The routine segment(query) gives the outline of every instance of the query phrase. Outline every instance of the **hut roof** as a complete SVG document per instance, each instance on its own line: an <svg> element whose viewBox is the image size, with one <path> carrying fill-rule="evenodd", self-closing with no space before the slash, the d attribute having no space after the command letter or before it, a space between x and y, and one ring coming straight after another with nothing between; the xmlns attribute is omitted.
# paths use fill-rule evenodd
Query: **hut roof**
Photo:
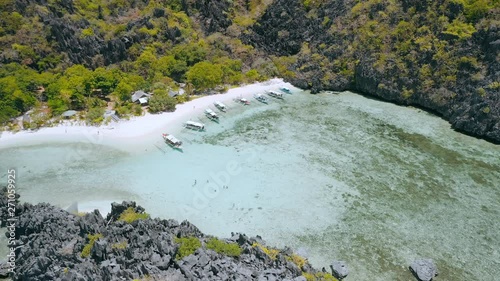
<svg viewBox="0 0 500 281"><path fill-rule="evenodd" d="M152 95L150 94L149 94L141 90L139 90L133 93L131 98L133 103L134 102L135 102L141 98L145 97L149 97Z"/></svg>

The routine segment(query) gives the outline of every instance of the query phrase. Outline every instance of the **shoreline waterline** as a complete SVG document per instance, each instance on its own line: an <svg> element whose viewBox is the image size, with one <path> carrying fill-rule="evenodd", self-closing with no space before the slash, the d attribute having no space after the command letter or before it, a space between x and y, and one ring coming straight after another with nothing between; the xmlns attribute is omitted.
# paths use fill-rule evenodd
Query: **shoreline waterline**
<svg viewBox="0 0 500 281"><path fill-rule="evenodd" d="M176 133L180 131L184 122L198 118L203 115L203 110L209 107L214 108L213 104L216 100L227 104L236 98L242 97L249 99L256 93L262 93L269 90L275 90L281 87L288 87L292 89L300 90L278 78L268 80L230 89L225 93L200 97L176 106L176 110L172 112L165 112L157 114L146 113L142 116L132 117L128 120L112 121L107 125L96 126L76 125L69 122L64 122L53 127L44 127L35 131L27 130L14 133L9 131L0 132L0 149L12 147L27 146L48 143L68 143L81 142L108 146L132 153L139 153L161 138L161 133Z"/></svg>

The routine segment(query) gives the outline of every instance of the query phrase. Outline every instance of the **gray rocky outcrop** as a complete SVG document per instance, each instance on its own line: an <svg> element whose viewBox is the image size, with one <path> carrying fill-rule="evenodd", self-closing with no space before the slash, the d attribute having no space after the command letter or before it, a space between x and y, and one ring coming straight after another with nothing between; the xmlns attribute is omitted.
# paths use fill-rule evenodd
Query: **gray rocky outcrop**
<svg viewBox="0 0 500 281"><path fill-rule="evenodd" d="M226 0L220 1L185 1L184 10L187 14L196 18L200 23L202 28L207 35L212 33L219 32L223 32L233 23L229 17L231 12L231 8L232 1Z"/></svg>
<svg viewBox="0 0 500 281"><path fill-rule="evenodd" d="M19 204L19 211L17 215L16 242L20 247L16 250L16 266L11 280L94 280L98 281L131 280L149 276L154 280L280 280L303 281L302 272L317 273L308 263L301 270L287 257L293 253L291 249L281 250L276 258L269 257L255 242L265 247L265 242L259 237L249 237L240 233L231 233L231 238L224 240L230 243L237 243L241 249L241 256L227 256L211 250L204 246L211 237L205 235L195 226L186 221L179 223L174 220L148 219L138 220L128 223L117 220L122 212L131 207L138 213L145 210L134 202L112 203L112 211L105 220L97 210L82 216L73 214L48 204ZM176 260L180 245L176 239L181 237L196 237L203 244L194 253ZM87 247L88 255L82 254Z"/></svg>
<svg viewBox="0 0 500 281"><path fill-rule="evenodd" d="M430 281L439 274L436 266L433 261L434 260L428 259L419 259L411 263L410 268L411 271L416 278L420 281Z"/></svg>
<svg viewBox="0 0 500 281"><path fill-rule="evenodd" d="M467 40L457 40L442 33L434 35L453 47L453 55L449 58L455 62L462 57L470 57L476 63L462 62L456 64L455 82L449 84L439 80L433 82L432 87L424 86L424 79L417 75L424 65L434 65L438 63L433 57L434 53L420 52L412 62L403 57L404 66L396 60L390 59L384 62L382 67L376 67L380 51L363 48L351 49L353 53L347 52L353 45L366 42L356 42L357 30L348 28L359 24L353 19L351 11L356 2L338 0L332 1L323 1L317 9L305 9L302 1L275 0L269 5L263 15L241 36L243 42L254 46L264 53L279 56L297 55L296 62L287 68L295 74L286 79L297 87L310 90L313 94L323 90L341 91L350 90L402 105L409 105L422 108L447 120L455 130L486 139L495 143L500 143L500 93L498 88L490 86L500 79L500 64L494 63L500 50L500 25L493 24L476 32ZM332 70L335 66L321 67L325 61L340 61L344 59L353 64L352 71L345 75L339 70ZM423 6L429 6L416 1L403 1L405 10L413 8L425 15L427 8L421 10ZM447 17L456 18L461 10L457 4L448 4ZM383 11L385 4L373 5L368 16L373 18L378 11ZM403 69L408 72L407 76L402 74Z"/></svg>
<svg viewBox="0 0 500 281"><path fill-rule="evenodd" d="M0 278L5 278L9 277L9 271L11 267L6 261L0 261Z"/></svg>
<svg viewBox="0 0 500 281"><path fill-rule="evenodd" d="M341 280L345 278L346 278L349 273L347 264L343 261L333 261L331 265L330 266L332 273L333 276L338 279Z"/></svg>

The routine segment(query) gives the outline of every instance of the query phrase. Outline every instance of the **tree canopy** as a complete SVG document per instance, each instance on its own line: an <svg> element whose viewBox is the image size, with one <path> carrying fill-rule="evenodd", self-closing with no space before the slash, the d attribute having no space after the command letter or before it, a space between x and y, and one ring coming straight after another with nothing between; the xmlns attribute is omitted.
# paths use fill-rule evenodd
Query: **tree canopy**
<svg viewBox="0 0 500 281"><path fill-rule="evenodd" d="M170 97L166 89L157 89L153 91L153 95L149 100L149 111L153 113L161 112L166 111L174 111L177 101L174 97Z"/></svg>
<svg viewBox="0 0 500 281"><path fill-rule="evenodd" d="M213 88L222 82L223 72L220 65L215 64L205 61L196 64L190 68L186 75L187 77L187 81L192 84L196 89L201 91L208 89Z"/></svg>

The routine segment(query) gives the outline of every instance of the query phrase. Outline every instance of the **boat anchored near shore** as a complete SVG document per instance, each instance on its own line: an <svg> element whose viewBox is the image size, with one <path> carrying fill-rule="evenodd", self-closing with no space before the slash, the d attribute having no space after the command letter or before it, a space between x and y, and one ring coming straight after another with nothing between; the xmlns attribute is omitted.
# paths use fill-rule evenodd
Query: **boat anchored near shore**
<svg viewBox="0 0 500 281"><path fill-rule="evenodd" d="M205 110L205 115L211 120L217 122L219 122L219 117L214 111L209 108L208 108L206 109Z"/></svg>
<svg viewBox="0 0 500 281"><path fill-rule="evenodd" d="M238 98L236 99L235 100L235 101L240 103L244 105L250 105L250 101L249 101L245 98Z"/></svg>
<svg viewBox="0 0 500 281"><path fill-rule="evenodd" d="M283 93L284 92L288 94L291 94L291 90L289 88L285 87L281 87L280 89Z"/></svg>
<svg viewBox="0 0 500 281"><path fill-rule="evenodd" d="M204 131L205 129L205 125L202 123L191 121L187 121L184 125L184 127L192 130L199 131Z"/></svg>
<svg viewBox="0 0 500 281"><path fill-rule="evenodd" d="M275 98L279 99L283 99L284 98L282 93L271 90L272 91L267 92L268 95Z"/></svg>
<svg viewBox="0 0 500 281"><path fill-rule="evenodd" d="M261 94L255 94L254 97L257 101L267 104L268 104L269 101L267 97Z"/></svg>
<svg viewBox="0 0 500 281"><path fill-rule="evenodd" d="M165 142L166 143L171 147L175 149L183 151L182 150L182 141L179 140L172 135L171 134L163 133L162 136Z"/></svg>
<svg viewBox="0 0 500 281"><path fill-rule="evenodd" d="M227 111L227 107L223 103L219 101L215 101L214 104L214 106L218 109L223 112L226 112Z"/></svg>

